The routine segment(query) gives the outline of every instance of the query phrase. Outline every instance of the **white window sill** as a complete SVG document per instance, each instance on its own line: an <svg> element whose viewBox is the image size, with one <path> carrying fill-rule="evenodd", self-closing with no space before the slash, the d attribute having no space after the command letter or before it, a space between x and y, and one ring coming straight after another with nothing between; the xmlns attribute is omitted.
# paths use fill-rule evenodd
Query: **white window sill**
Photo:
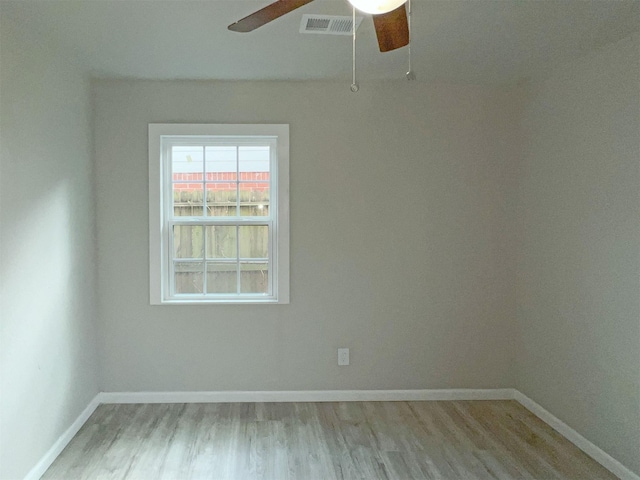
<svg viewBox="0 0 640 480"><path fill-rule="evenodd" d="M270 298L249 298L247 299L221 299L217 300L213 299L173 299L163 300L155 305L195 305L193 306L202 305L250 305L261 304L259 305L268 304L286 304L290 303L276 299Z"/></svg>

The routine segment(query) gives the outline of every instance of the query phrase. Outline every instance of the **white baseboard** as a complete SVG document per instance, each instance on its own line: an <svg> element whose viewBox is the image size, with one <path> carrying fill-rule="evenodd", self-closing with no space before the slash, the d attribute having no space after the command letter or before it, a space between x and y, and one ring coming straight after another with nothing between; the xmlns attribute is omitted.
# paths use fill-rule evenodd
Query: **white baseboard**
<svg viewBox="0 0 640 480"><path fill-rule="evenodd" d="M622 480L640 480L640 476L637 475L611 456L591 442L569 426L560 420L540 405L519 391L514 389L514 399L516 400L531 412L558 432L568 440L611 472Z"/></svg>
<svg viewBox="0 0 640 480"><path fill-rule="evenodd" d="M23 480L39 480L41 477L84 424L99 405L100 405L99 394L97 394L71 425L58 439L31 470L30 470Z"/></svg>
<svg viewBox="0 0 640 480"><path fill-rule="evenodd" d="M502 400L515 398L513 389L444 389L442 390L359 390L295 391L220 391L198 392L103 392L98 396L100 403L215 403L238 402L325 402L348 401L419 401L442 400Z"/></svg>

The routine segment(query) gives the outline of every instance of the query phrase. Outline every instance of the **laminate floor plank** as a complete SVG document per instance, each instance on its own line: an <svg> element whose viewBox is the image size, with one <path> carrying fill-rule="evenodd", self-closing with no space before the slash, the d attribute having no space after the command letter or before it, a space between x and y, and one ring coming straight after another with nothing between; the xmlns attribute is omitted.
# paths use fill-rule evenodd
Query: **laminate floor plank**
<svg viewBox="0 0 640 480"><path fill-rule="evenodd" d="M463 402L452 402L459 412L466 424L482 437L481 447L476 455L492 471L501 479L517 478L525 480L530 480L534 478L527 470L524 466L515 460L517 457L511 455L508 443L504 444L508 437L497 435L492 429L491 421L486 419L481 411L478 417L474 416L474 412L469 409L467 404Z"/></svg>
<svg viewBox="0 0 640 480"><path fill-rule="evenodd" d="M616 477L515 401L447 401L415 402L394 402L257 403L100 405L43 476L44 480L370 480L612 480Z"/></svg>

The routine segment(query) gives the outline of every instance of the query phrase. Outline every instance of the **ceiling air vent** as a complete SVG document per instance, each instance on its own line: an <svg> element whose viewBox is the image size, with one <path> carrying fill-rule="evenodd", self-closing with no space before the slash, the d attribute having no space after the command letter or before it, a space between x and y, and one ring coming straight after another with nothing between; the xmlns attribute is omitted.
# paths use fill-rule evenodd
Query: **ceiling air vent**
<svg viewBox="0 0 640 480"><path fill-rule="evenodd" d="M303 14L300 27L300 33L312 33L336 35L351 35L353 27L352 17L348 16L313 15L308 14ZM356 17L356 31L364 17Z"/></svg>

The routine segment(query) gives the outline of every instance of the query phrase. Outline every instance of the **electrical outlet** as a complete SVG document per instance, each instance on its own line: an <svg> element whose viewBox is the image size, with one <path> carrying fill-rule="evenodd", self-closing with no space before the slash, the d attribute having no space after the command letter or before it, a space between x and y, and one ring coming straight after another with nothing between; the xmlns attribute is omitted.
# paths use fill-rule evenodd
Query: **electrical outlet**
<svg viewBox="0 0 640 480"><path fill-rule="evenodd" d="M338 348L338 365L341 366L348 366L350 363L349 352L349 348Z"/></svg>

